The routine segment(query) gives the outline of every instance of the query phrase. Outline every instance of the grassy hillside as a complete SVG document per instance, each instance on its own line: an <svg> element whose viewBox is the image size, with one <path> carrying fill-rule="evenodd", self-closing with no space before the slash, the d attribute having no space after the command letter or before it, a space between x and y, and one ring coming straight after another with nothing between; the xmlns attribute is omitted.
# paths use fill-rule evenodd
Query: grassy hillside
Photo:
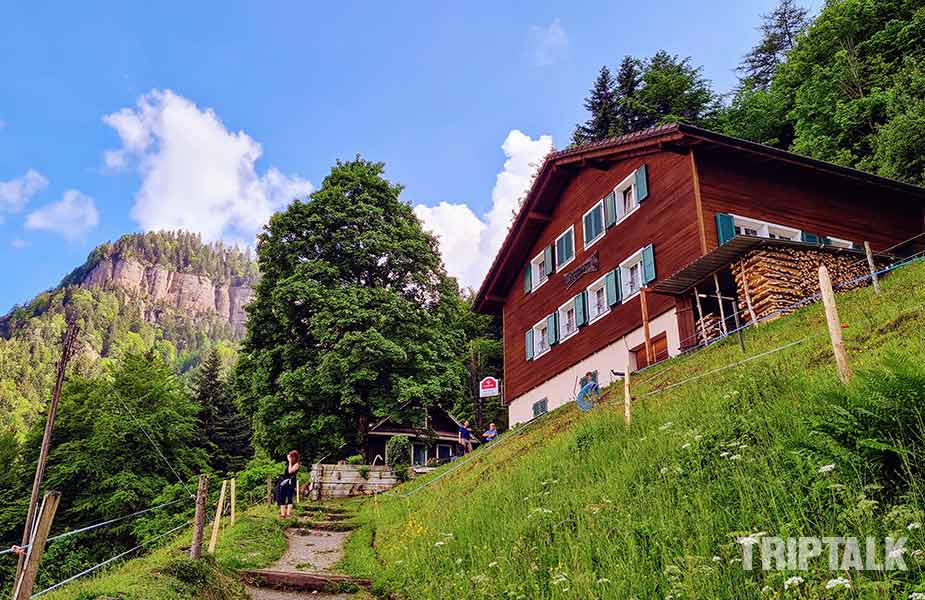
<svg viewBox="0 0 925 600"><path fill-rule="evenodd" d="M118 565L98 575L79 580L45 596L50 600L130 599L135 600L187 600L194 598L205 600L243 600L247 597L235 571L244 568L261 568L276 560L285 552L287 545L283 522L276 517L274 508L257 505L244 513L234 527L225 529L219 539L214 557L208 555L200 562L189 561L188 554L191 533L188 529L162 547L144 556Z"/></svg>
<svg viewBox="0 0 925 600"><path fill-rule="evenodd" d="M634 387L634 423L628 430L622 418L622 388L594 412L581 414L571 404L504 438L495 447L478 450L471 461L424 488L429 479L412 482L365 505L361 513L367 524L351 540L343 569L375 578L378 593L410 598L751 598L908 597L912 591L925 591L924 534L925 499L918 478L925 463L925 264L902 268L885 280L881 298L868 288L838 296L846 343L857 378L847 390L838 384L821 306L815 305L746 333L747 355L731 340L641 373ZM783 536L862 536L908 535L907 572L831 572L823 556L806 571L743 571L737 536L760 533ZM803 343L683 385L667 386L812 335ZM850 578L852 589L826 589L826 582L838 576ZM797 574L806 580L784 592L784 580ZM429 477L441 477L452 465Z"/></svg>

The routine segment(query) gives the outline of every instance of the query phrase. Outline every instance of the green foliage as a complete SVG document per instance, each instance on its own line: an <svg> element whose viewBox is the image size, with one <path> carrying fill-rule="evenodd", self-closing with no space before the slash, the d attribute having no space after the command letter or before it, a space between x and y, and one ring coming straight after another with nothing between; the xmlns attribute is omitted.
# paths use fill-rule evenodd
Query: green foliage
<svg viewBox="0 0 925 600"><path fill-rule="evenodd" d="M694 66L689 57L685 59L661 50L645 61L626 55L620 66L617 78L613 78L608 67L603 67L584 105L589 114L589 119L575 129L572 141L573 146L599 141L617 135L630 133L665 123L682 122L706 126L712 123L718 109L718 98L702 74L702 67Z"/></svg>
<svg viewBox="0 0 925 600"><path fill-rule="evenodd" d="M219 351L213 348L200 366L194 378L194 399L199 406L199 416L200 424L210 448L212 467L219 472L226 473L240 470L251 456L249 419L242 414L235 405L230 390L223 373L222 361Z"/></svg>
<svg viewBox="0 0 925 600"><path fill-rule="evenodd" d="M738 69L745 84L752 89L764 89L768 88L779 65L783 63L788 53L795 45L799 37L809 25L808 10L796 4L795 0L780 0L778 6L770 13L762 16L762 23L759 29L762 35L760 42L744 57Z"/></svg>
<svg viewBox="0 0 925 600"><path fill-rule="evenodd" d="M370 473L370 468L366 465L361 465L359 469L358 470L358 474L364 479L368 479L369 471Z"/></svg>
<svg viewBox="0 0 925 600"><path fill-rule="evenodd" d="M346 463L350 465L360 465L365 463L365 458L361 455L353 455L346 458Z"/></svg>
<svg viewBox="0 0 925 600"><path fill-rule="evenodd" d="M774 145L816 158L919 184L925 183L925 137L923 133L925 88L925 8L919 3L902 0L839 0L829 2L786 54L786 60L778 65L769 86L756 85L746 79L728 111L720 119L720 129L729 134Z"/></svg>
<svg viewBox="0 0 925 600"><path fill-rule="evenodd" d="M446 360L461 343L462 333L454 327L458 293L455 282L446 276L440 261L436 240L422 229L410 206L399 199L402 187L383 179L383 165L359 159L337 164L308 202L295 201L286 211L274 215L259 240L258 253L262 276L249 309L247 332L237 369L236 388L242 407L253 416L255 443L275 454L296 447L308 456L322 456L348 443L365 453L366 434L372 420L388 416L401 417L402 408L411 401L427 404L454 401L462 391L463 373L460 363Z"/></svg>
<svg viewBox="0 0 925 600"><path fill-rule="evenodd" d="M622 389L606 390L596 410L582 414L571 403L533 424L513 429L491 447L477 449L465 465L452 464L365 505L358 517L364 524L343 565L372 577L378 594L418 598L468 597L553 598L700 598L834 598L824 585L834 576L822 556L804 572L744 570L736 537L764 531L773 536L908 536L907 571L851 571L852 592L863 598L907 598L921 587L925 538L920 528L925 502L921 488L921 398L925 385L925 340L922 336L925 264L904 268L884 279L881 297L866 289L838 295L839 309L851 362L861 374L846 391L839 391L822 306L814 305L744 334L750 357L818 332L823 334L747 364L667 390L665 386L743 359L734 339L653 367L635 381L633 423L628 429L623 422ZM882 452L894 453L882 441L901 450L903 479L882 471ZM833 438L823 443L819 421L837 422ZM784 591L784 580L798 573L806 582L797 590Z"/></svg>
<svg viewBox="0 0 925 600"><path fill-rule="evenodd" d="M395 435L388 440L386 444L386 460L388 465L393 466L403 463L411 462L411 450L412 448L410 440L407 435Z"/></svg>

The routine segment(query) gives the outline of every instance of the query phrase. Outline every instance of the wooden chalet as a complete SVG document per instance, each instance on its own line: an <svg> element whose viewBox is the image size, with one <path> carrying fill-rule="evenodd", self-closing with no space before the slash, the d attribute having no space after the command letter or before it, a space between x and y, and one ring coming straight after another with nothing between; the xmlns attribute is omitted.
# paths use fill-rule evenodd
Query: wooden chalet
<svg viewBox="0 0 925 600"><path fill-rule="evenodd" d="M862 248L865 241L876 251L909 252L897 244L925 231L925 189L687 125L675 123L548 155L477 295L474 306L478 312L502 315L504 343L504 397L508 399L511 424L526 421L573 399L577 380L590 372L608 384L611 371L631 371L695 347L734 329L734 321L746 322L788 310L794 301L813 293L817 264L827 263L837 283L868 273Z"/></svg>
<svg viewBox="0 0 925 600"><path fill-rule="evenodd" d="M458 432L462 424L448 410L435 406L427 408L419 408L412 412L412 416L399 422L388 419L379 423L368 432L368 459L372 463L378 455L383 462L386 458L386 447L388 440L397 435L405 435L410 438L412 449L411 464L417 466L426 465L433 459L444 461L460 455L461 449L458 443ZM478 443L477 435L473 435L473 445Z"/></svg>

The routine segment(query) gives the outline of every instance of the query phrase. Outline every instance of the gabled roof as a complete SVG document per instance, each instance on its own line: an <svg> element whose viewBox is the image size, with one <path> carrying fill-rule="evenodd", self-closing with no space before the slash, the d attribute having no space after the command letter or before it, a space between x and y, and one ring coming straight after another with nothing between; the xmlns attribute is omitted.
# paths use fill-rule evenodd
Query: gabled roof
<svg viewBox="0 0 925 600"><path fill-rule="evenodd" d="M668 124L578 147L551 153L545 159L478 291L473 306L474 311L489 314L498 314L511 287L518 281L521 269L534 242L549 221L561 194L574 176L583 168L604 168L615 161L659 151L687 152L692 146L721 147L804 169L820 172L861 183L890 189L919 197L925 201L925 188L920 187L807 157L764 145L728 136L686 124Z"/></svg>

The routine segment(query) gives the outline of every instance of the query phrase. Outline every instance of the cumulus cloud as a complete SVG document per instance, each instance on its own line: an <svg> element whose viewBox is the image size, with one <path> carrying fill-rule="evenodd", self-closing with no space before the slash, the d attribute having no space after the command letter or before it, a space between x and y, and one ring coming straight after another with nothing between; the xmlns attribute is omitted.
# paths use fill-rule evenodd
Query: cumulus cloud
<svg viewBox="0 0 925 600"><path fill-rule="evenodd" d="M134 198L131 215L144 230L181 229L200 233L205 240L252 240L273 213L284 207L295 198L307 196L314 189L310 182L297 176L287 175L272 167L260 173L255 165L262 154L262 147L243 131L230 132L212 109L202 109L188 99L169 90L155 90L139 98L137 105L105 116L102 121L115 130L121 141L121 148L107 151L103 157L106 167L113 170L135 168L143 180Z"/></svg>
<svg viewBox="0 0 925 600"><path fill-rule="evenodd" d="M534 139L518 130L511 130L501 147L506 157L502 171L498 174L492 193L492 206L481 219L465 204L453 204L444 201L433 207L417 205L414 210L426 229L433 232L438 238L441 252L448 272L459 279L462 286L469 287L478 287L504 240L518 206L518 201L529 188L533 175L552 148L552 138L547 134Z"/></svg>
<svg viewBox="0 0 925 600"><path fill-rule="evenodd" d="M48 181L42 174L30 168L23 176L6 181L0 181L0 213L16 213L22 210L32 197L48 186Z"/></svg>
<svg viewBox="0 0 925 600"><path fill-rule="evenodd" d="M99 214L92 198L83 194L77 190L72 189L66 191L59 202L44 206L31 213L27 216L25 225L26 229L47 231L60 234L71 240L78 239L99 223Z"/></svg>
<svg viewBox="0 0 925 600"><path fill-rule="evenodd" d="M545 67L555 64L567 51L569 44L568 36L563 27L559 18L555 18L548 26L531 26L528 32L528 54L534 65L538 67Z"/></svg>

